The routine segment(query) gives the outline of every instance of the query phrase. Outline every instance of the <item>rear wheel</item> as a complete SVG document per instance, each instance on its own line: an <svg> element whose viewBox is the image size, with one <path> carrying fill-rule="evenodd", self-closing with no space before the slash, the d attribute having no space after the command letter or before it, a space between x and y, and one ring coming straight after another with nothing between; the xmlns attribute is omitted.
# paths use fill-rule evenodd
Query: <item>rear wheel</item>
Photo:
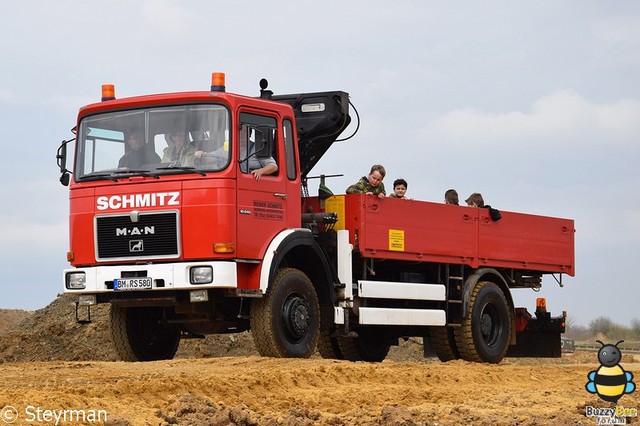
<svg viewBox="0 0 640 426"><path fill-rule="evenodd" d="M110 314L110 334L119 358L124 361L150 361L172 359L176 353L180 340L180 330L176 327L170 326L162 323L164 316L163 308L155 307L122 307L112 304Z"/></svg>
<svg viewBox="0 0 640 426"><path fill-rule="evenodd" d="M336 337L340 351L344 358L350 361L357 361L380 362L384 360L388 354L390 348L390 344L385 338L384 334L380 333L376 333L370 329L365 329L357 331L358 337Z"/></svg>
<svg viewBox="0 0 640 426"><path fill-rule="evenodd" d="M290 268L282 268L277 271L270 288L265 297L253 300L251 308L251 326L252 334L257 350L262 356L307 358L312 355L315 350L320 330L320 310L317 295L312 283L304 273L296 269Z"/></svg>
<svg viewBox="0 0 640 426"><path fill-rule="evenodd" d="M430 327L430 338L432 346L438 358L443 362L460 359L461 357L456 344L453 327Z"/></svg>
<svg viewBox="0 0 640 426"><path fill-rule="evenodd" d="M469 361L495 363L499 363L504 357L508 349L511 330L511 318L509 306L504 294L496 284L484 281L477 283L471 295L466 313L463 319L461 328L455 328L455 338L458 350L462 358Z"/></svg>

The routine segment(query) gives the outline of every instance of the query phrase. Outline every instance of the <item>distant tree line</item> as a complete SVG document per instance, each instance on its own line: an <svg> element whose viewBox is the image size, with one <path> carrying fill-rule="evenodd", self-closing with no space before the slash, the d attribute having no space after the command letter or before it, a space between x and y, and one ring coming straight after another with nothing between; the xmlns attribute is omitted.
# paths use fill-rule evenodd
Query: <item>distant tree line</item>
<svg viewBox="0 0 640 426"><path fill-rule="evenodd" d="M608 341L604 343L614 343L620 340L640 342L640 319L632 319L630 327L628 327L618 324L613 321L608 317L601 316L589 322L588 326L579 325L571 318L567 319L565 336L578 341L599 340L604 336Z"/></svg>

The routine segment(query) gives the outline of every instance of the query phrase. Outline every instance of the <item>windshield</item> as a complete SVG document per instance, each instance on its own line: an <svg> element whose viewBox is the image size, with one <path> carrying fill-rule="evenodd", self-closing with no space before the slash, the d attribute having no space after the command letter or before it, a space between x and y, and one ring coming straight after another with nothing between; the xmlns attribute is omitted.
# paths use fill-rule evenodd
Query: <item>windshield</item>
<svg viewBox="0 0 640 426"><path fill-rule="evenodd" d="M116 179L136 174L155 175L194 172L214 172L226 168L230 161L229 136L229 112L224 106L209 104L205 105L190 105L121 111L94 115L84 118L79 126L75 172L76 181L94 179Z"/></svg>

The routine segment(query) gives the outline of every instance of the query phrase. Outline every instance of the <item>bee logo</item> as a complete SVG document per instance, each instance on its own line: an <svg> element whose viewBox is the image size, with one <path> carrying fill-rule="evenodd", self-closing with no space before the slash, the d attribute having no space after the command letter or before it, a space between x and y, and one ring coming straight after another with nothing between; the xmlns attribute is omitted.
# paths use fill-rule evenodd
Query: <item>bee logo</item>
<svg viewBox="0 0 640 426"><path fill-rule="evenodd" d="M590 393L597 394L602 399L609 402L616 403L623 395L632 393L635 389L636 385L632 380L633 374L624 370L619 364L622 358L621 352L617 346L624 341L620 341L614 345L610 344L605 345L602 341L597 340L602 346L598 352L598 359L601 365L598 369L587 373L588 381L585 386L586 390Z"/></svg>

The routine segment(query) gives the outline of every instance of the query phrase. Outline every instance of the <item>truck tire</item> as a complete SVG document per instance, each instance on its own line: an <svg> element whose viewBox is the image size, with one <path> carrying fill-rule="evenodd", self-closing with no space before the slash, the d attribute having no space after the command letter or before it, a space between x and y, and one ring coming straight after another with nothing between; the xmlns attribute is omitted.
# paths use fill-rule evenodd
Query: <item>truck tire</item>
<svg viewBox="0 0 640 426"><path fill-rule="evenodd" d="M331 330L321 330L320 332L319 339L317 345L317 349L322 358L327 359L337 359L341 360L345 359L340 350L338 339L337 337L331 337Z"/></svg>
<svg viewBox="0 0 640 426"><path fill-rule="evenodd" d="M251 316L250 321L253 339L258 352L263 356L286 358L309 358L315 351L320 331L320 311L318 298L312 283L304 273L294 268L282 268L276 271L273 281L266 295L260 299L254 299L251 306Z"/></svg>
<svg viewBox="0 0 640 426"><path fill-rule="evenodd" d="M440 361L445 362L461 358L455 339L454 331L453 327L431 327L430 332L431 344L436 354Z"/></svg>
<svg viewBox="0 0 640 426"><path fill-rule="evenodd" d="M505 296L499 287L491 282L483 281L477 283L472 292L469 302L467 311L462 322L462 326L454 330L457 347L462 358L468 361L492 363L499 363L504 357L508 349L511 330L511 319L509 307Z"/></svg>
<svg viewBox="0 0 640 426"><path fill-rule="evenodd" d="M160 322L163 317L163 309L156 307L122 307L112 304L110 314L110 330L111 338L119 358L124 361L151 361L172 359L176 353L180 340L180 332L178 328L165 325Z"/></svg>
<svg viewBox="0 0 640 426"><path fill-rule="evenodd" d="M341 336L337 338L340 351L346 360L353 361L382 362L388 354L390 347L389 341L383 340L384 336L369 330L358 330L358 337L347 337Z"/></svg>

